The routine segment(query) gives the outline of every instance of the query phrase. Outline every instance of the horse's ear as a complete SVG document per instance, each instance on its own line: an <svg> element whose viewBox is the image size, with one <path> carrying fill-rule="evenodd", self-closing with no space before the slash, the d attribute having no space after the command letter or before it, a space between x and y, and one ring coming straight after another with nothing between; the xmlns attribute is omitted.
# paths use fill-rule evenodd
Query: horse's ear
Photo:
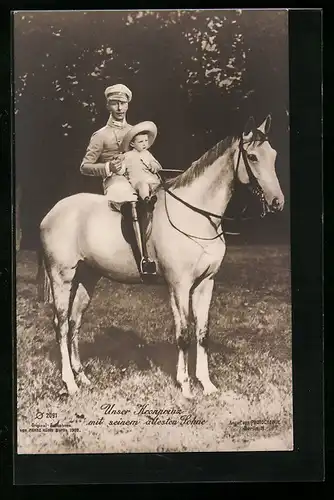
<svg viewBox="0 0 334 500"><path fill-rule="evenodd" d="M253 135L256 128L255 123L253 116L251 116L248 120L244 128L243 134L243 138L246 140L250 140Z"/></svg>
<svg viewBox="0 0 334 500"><path fill-rule="evenodd" d="M266 137L268 135L271 125L272 119L270 114L269 114L264 121L258 128L258 130L262 131Z"/></svg>

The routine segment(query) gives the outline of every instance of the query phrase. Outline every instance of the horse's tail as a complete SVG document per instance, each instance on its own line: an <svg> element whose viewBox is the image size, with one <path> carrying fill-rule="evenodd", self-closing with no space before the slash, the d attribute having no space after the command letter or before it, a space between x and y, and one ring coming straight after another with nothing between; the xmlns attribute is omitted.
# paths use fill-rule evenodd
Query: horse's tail
<svg viewBox="0 0 334 500"><path fill-rule="evenodd" d="M39 302L48 303L52 303L52 297L51 286L50 282L45 266L44 253L41 244L37 252L38 268L36 280L37 282L37 298Z"/></svg>

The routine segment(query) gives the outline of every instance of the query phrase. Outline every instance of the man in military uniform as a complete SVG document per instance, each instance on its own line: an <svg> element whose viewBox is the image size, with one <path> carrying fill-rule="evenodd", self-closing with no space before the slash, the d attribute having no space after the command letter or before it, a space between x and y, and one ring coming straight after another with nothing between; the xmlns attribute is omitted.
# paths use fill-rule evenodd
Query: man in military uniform
<svg viewBox="0 0 334 500"><path fill-rule="evenodd" d="M92 135L84 157L80 166L80 171L83 175L92 176L97 176L102 178L104 194L112 201L118 203L131 202L134 220L135 232L138 246L141 252L141 270L142 274L155 274L155 262L151 261L147 256L146 245L146 240L143 236L141 230L137 231L138 218L136 211L136 203L138 199L138 195L129 182L123 174L124 164L124 155L120 153L120 146L125 135L132 127L126 120L126 116L129 104L132 99L132 93L130 89L124 85L120 84L110 86L105 90L106 106L110 114L107 124Z"/></svg>

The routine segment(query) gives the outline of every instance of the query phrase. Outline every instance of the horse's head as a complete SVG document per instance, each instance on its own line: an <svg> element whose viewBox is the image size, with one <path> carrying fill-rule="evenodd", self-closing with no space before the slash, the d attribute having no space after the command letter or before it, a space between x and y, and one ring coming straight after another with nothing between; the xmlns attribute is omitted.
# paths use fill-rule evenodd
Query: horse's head
<svg viewBox="0 0 334 500"><path fill-rule="evenodd" d="M243 184L248 185L252 192L258 196L261 200L263 205L263 216L268 212L274 212L283 210L284 204L284 197L276 174L275 165L277 153L271 146L268 139L268 135L271 123L271 116L269 115L260 126L256 128L254 118L250 118L240 139L239 148L239 152L237 153L236 170L239 181Z"/></svg>

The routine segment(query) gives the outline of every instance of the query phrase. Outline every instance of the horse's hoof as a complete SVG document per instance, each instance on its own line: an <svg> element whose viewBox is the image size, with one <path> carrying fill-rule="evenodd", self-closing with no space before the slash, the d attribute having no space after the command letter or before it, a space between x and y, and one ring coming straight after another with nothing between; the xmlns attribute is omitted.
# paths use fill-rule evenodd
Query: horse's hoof
<svg viewBox="0 0 334 500"><path fill-rule="evenodd" d="M67 385L67 392L69 396L73 396L79 389L76 383L69 385Z"/></svg>
<svg viewBox="0 0 334 500"><path fill-rule="evenodd" d="M63 398L68 396L69 395L67 389L65 388L61 388L58 393L59 397Z"/></svg>
<svg viewBox="0 0 334 500"><path fill-rule="evenodd" d="M204 395L208 395L216 393L218 390L218 389L215 385L210 382L210 383L205 385L204 388L204 392L203 390Z"/></svg>
<svg viewBox="0 0 334 500"><path fill-rule="evenodd" d="M188 400L192 400L194 397L193 393L192 392L188 386L187 388L183 388L182 390L182 394L184 398Z"/></svg>
<svg viewBox="0 0 334 500"><path fill-rule="evenodd" d="M80 372L77 376L78 381L82 384L87 386L91 385L91 382L85 374L84 372Z"/></svg>

